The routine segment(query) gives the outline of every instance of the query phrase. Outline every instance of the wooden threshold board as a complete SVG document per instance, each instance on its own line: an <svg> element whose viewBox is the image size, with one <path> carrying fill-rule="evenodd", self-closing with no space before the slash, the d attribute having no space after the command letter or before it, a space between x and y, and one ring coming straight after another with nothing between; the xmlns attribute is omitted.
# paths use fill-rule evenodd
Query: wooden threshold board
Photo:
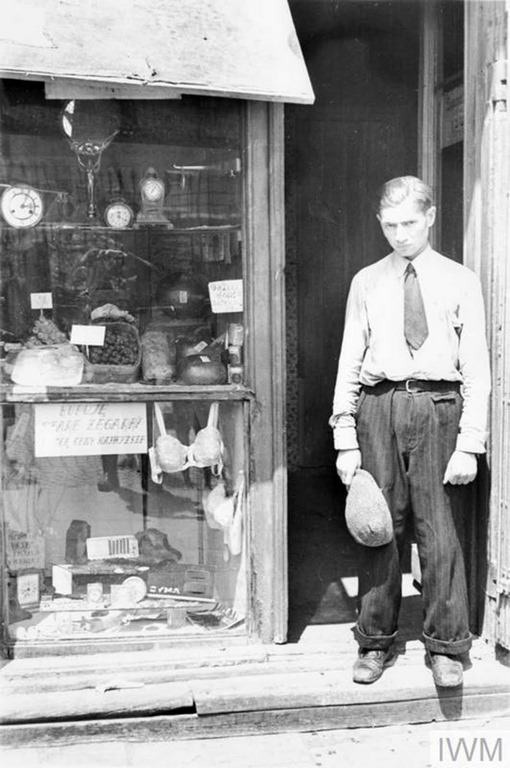
<svg viewBox="0 0 510 768"><path fill-rule="evenodd" d="M2 726L0 730L0 742L4 747L61 746L118 740L124 742L166 742L194 738L210 738L292 732L301 732L433 722L467 720L489 715L494 718L508 715L508 701L498 694L450 696L446 701L430 699L408 701L376 702L335 706L278 709L203 716L193 714L165 715L145 717L87 720L79 721Z"/></svg>
<svg viewBox="0 0 510 768"><path fill-rule="evenodd" d="M352 683L350 667L338 670L288 671L269 674L236 675L123 688L116 690L93 689L10 695L3 698L1 740L5 743L49 743L84 738L106 739L107 735L135 740L233 735L291 730L309 730L425 722L436 720L454 720L483 715L505 715L510 711L510 670L494 661L479 661L465 672L465 685L458 689L435 689L429 669L416 662L399 665L398 660L375 685L367 686Z"/></svg>

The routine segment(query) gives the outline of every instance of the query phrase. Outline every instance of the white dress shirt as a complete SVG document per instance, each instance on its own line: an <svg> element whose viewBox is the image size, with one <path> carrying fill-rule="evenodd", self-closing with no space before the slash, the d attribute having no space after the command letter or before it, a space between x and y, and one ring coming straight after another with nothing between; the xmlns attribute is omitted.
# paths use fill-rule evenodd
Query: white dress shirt
<svg viewBox="0 0 510 768"><path fill-rule="evenodd" d="M490 380L489 357L486 343L484 306L479 279L470 269L438 253L429 246L413 260L423 297L429 334L419 350L410 350L404 338L403 316L404 296L404 273L409 261L394 252L357 273L352 281L347 303L345 326L333 401L333 414L330 420L336 449L357 448L355 416L361 385L372 386L382 380L418 379L458 381L462 384L463 406L456 449L473 453L484 453L487 434L487 417Z"/></svg>

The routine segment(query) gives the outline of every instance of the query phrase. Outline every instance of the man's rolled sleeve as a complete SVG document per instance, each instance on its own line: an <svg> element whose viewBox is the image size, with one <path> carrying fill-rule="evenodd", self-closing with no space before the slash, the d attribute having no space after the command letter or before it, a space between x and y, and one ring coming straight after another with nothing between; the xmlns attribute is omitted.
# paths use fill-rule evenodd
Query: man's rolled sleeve
<svg viewBox="0 0 510 768"><path fill-rule="evenodd" d="M330 419L330 424L333 429L334 446L336 450L341 450L358 449L359 446L357 438L355 420L353 416L349 415L339 415Z"/></svg>
<svg viewBox="0 0 510 768"><path fill-rule="evenodd" d="M355 424L355 417L360 390L360 372L367 346L368 332L364 302L364 295L361 277L359 273L352 280L347 302L343 340L339 358L333 403L333 414L329 422L333 429L334 445L337 450L356 449L358 445Z"/></svg>

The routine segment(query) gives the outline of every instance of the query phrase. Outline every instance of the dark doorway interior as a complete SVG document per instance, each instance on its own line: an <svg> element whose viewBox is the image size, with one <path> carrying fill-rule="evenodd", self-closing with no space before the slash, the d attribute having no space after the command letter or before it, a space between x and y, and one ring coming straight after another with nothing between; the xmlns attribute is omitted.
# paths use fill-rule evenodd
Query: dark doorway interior
<svg viewBox="0 0 510 768"><path fill-rule="evenodd" d="M311 107L291 106L286 109L287 303L288 399L290 640L296 640L308 624L354 622L356 612L355 583L357 550L344 524L345 493L334 471L335 454L328 425L348 288L355 272L388 252L372 207L378 187L389 177L417 173L420 3L409 0L370 2L366 0L291 0L291 8L316 94L316 103ZM456 137L445 143L443 129L437 151L439 200L442 214L438 227L440 251L461 262L462 258L463 230L462 218L463 144ZM479 631L482 613L485 564L487 469L480 465L477 510L467 510L464 546L471 606L472 631ZM446 0L438 6L441 59L434 97L453 90L452 99L463 80L463 2ZM420 635L421 602L418 594L412 594L409 554L403 566L408 589L401 614L404 638L414 638Z"/></svg>
<svg viewBox="0 0 510 768"><path fill-rule="evenodd" d="M325 2L295 0L291 7L317 98L314 107L291 106L286 109L288 349L289 522L290 639L296 639L308 623L353 622L356 602L347 586L356 573L356 546L345 529L343 518L345 494L333 470L334 454L328 422L349 284L354 273L387 252L372 207L377 188L389 177L417 171L418 62L419 48L419 2Z"/></svg>

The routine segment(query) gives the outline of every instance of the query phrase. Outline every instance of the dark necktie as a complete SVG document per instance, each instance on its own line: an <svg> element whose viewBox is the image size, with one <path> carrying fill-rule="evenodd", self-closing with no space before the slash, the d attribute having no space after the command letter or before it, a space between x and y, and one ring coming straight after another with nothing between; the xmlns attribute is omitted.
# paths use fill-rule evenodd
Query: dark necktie
<svg viewBox="0 0 510 768"><path fill-rule="evenodd" d="M409 347L416 350L421 347L428 335L428 328L424 305L417 274L415 269L411 262L409 262L405 272L404 287L404 335Z"/></svg>

